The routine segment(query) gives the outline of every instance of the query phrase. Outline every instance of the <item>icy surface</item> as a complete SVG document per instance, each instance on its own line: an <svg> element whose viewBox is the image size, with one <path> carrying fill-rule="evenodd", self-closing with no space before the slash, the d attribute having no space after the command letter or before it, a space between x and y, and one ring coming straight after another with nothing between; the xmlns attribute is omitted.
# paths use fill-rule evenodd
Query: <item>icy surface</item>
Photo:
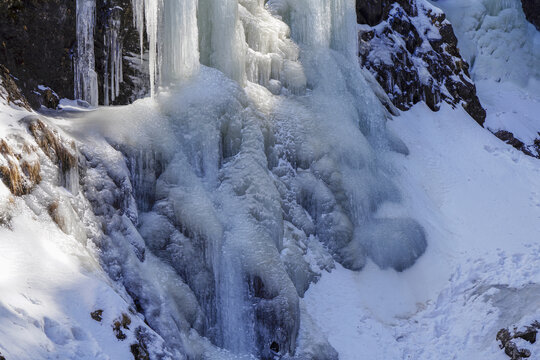
<svg viewBox="0 0 540 360"><path fill-rule="evenodd" d="M512 132L514 136L522 141L526 144L531 144L540 137L539 131L540 127L540 81L530 81L529 86L525 87L518 86L514 83L510 82L497 83L492 80L486 80L477 82L477 87L482 103L489 109L486 121L486 127L494 132L501 130L506 130Z"/></svg>
<svg viewBox="0 0 540 360"><path fill-rule="evenodd" d="M337 355L302 306L299 299L324 270L333 269L335 260L360 271L370 257L382 267L401 271L413 265L428 246L423 228L405 212L386 216L377 212L388 202L399 208L401 195L393 181L394 171L386 159L396 150L406 153L405 145L385 128L388 115L358 66L354 0L269 2L266 7L261 0L196 1L134 1L134 22L148 42L152 96L125 107L100 108L94 111L75 111L83 105L62 101L63 113L73 119L42 119L43 125L76 152L79 165L58 177L53 161L40 187L48 197L31 196L27 206L50 217L64 233L99 249L98 262L131 301L133 306L159 336L151 342L173 356L224 358L231 356L270 358L277 356L318 359L337 359ZM112 101L117 89L117 24L112 16L108 34L110 81L108 92ZM71 342L55 323L47 322L46 332L63 344ZM45 203L66 186L69 194L50 205Z"/></svg>

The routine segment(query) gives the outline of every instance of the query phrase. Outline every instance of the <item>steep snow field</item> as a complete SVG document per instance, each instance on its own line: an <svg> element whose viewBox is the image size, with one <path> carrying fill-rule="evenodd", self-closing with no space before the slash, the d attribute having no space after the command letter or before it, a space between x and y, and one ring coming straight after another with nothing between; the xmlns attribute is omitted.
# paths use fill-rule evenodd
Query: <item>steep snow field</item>
<svg viewBox="0 0 540 360"><path fill-rule="evenodd" d="M496 82L490 79L478 81L476 84L482 103L490 110L487 115L485 126L495 132L499 130L506 130L512 132L514 136L526 144L532 144L534 140L540 138L539 130L540 126L540 81L532 78L526 87L522 87L511 81L501 82ZM538 67L540 67L540 59L539 62Z"/></svg>
<svg viewBox="0 0 540 360"><path fill-rule="evenodd" d="M471 75L478 89L478 96L488 112L485 126L493 131L505 130L510 132L527 146L534 155L537 151L533 145L534 140L539 138L540 120L538 116L540 109L540 32L526 20L520 0L433 0L432 3L444 10L448 18L452 23L459 41L458 45L464 58L471 66Z"/></svg>
<svg viewBox="0 0 540 360"><path fill-rule="evenodd" d="M328 335L331 343L345 360L362 358L381 359L505 359L506 355L498 348L495 336L501 327L529 325L540 313L540 161L526 156L501 142L488 132L474 124L464 111L443 107L439 113L433 113L422 103L392 121L390 127L399 133L411 151L408 157L395 159L400 169L397 177L411 212L416 214L427 230L430 241L427 252L414 267L402 273L383 271L370 263L364 271L356 273L340 268L323 276L321 281L308 290L305 301L308 310Z"/></svg>
<svg viewBox="0 0 540 360"><path fill-rule="evenodd" d="M0 353L10 359L29 359L62 358L68 354L79 359L122 359L128 354L133 335L122 343L112 336L111 326L116 317L120 317L122 313L130 314L128 301L119 294L120 289L112 283L100 267L97 261L89 262L93 257L84 246L62 232L44 216L40 218L19 203L21 213L12 220L12 232L4 228L0 229L0 301ZM99 309L108 309L104 312L102 322L94 321L88 314ZM1 184L1 203L8 202L6 195L7 189ZM140 326L144 321L132 315L132 327Z"/></svg>
<svg viewBox="0 0 540 360"><path fill-rule="evenodd" d="M54 184L55 173L46 161L40 158L43 181L40 188L23 198L13 196L4 183L0 181L0 354L8 359L130 359L130 345L136 341L134 332L123 329L126 341L118 341L113 332L113 323L127 314L131 321L129 327L133 330L141 326L160 342L159 337L144 324L144 319L136 314L128 295L123 288L109 278L99 263L99 250L81 234L78 216L88 212L88 205L80 195L71 193L68 189ZM22 128L19 121L32 114L23 109L0 103L0 139L18 139L8 143L21 145L32 138ZM44 206L50 200L55 201L61 214L63 231L51 218L51 209ZM100 322L91 318L89 314L97 310L104 310ZM69 213L74 208L81 214ZM95 230L87 227L88 232Z"/></svg>

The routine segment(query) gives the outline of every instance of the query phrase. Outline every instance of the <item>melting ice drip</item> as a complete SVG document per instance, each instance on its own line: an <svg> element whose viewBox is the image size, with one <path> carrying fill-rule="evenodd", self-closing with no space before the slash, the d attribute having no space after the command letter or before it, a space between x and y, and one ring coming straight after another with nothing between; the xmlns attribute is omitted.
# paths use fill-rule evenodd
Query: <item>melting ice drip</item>
<svg viewBox="0 0 540 360"><path fill-rule="evenodd" d="M392 214L380 212L382 204L400 201L400 194L392 180L393 173L382 160L388 151L407 151L405 146L385 128L386 112L364 78L357 62L355 0L133 0L134 18L141 37L147 36L153 100L145 99L127 107L107 110L107 119L116 118L106 136L131 159L131 183L141 198L130 206L121 220L127 241L114 241L118 248L131 243L138 251L126 249L120 262L126 287L137 298L149 324L175 349L193 358L240 354L269 359L279 355L303 358L336 359L336 354L310 326L309 314L301 313L299 300L321 269L332 267L329 255L351 269L361 269L369 258L381 267L402 270L412 265L427 247L422 227L394 205ZM139 254L145 247L149 249L145 262Z"/></svg>
<svg viewBox="0 0 540 360"><path fill-rule="evenodd" d="M77 10L76 24L77 30L77 53L74 62L74 82L75 98L87 101L90 105L97 106L98 102L98 85L97 74L95 70L94 41L95 14L96 6L95 0L77 0L76 6Z"/></svg>

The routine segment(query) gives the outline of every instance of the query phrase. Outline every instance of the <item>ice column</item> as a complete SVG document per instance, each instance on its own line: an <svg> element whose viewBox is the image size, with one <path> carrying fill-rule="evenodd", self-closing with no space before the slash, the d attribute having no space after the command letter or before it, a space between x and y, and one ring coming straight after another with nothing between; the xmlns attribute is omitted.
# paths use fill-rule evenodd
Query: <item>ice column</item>
<svg viewBox="0 0 540 360"><path fill-rule="evenodd" d="M357 22L355 8L355 0L334 0L331 4L331 22L332 24L330 44L331 48L343 52L351 59L356 59L358 55L358 47Z"/></svg>
<svg viewBox="0 0 540 360"><path fill-rule="evenodd" d="M77 52L74 64L74 95L76 99L82 99L94 106L98 106L98 86L97 75L95 71L94 40L95 13L96 5L95 0L77 0L76 8L77 12L76 22L77 38Z"/></svg>
<svg viewBox="0 0 540 360"><path fill-rule="evenodd" d="M157 87L164 81L171 81L191 76L197 72L199 68L198 32L197 21L197 0L132 0L134 12L134 21L140 37L141 59L143 55L144 35L145 30L149 47L148 53L151 95L155 95Z"/></svg>
<svg viewBox="0 0 540 360"><path fill-rule="evenodd" d="M326 49L330 48L352 56L356 54L357 43L355 5L355 0L287 0L283 1L277 0L270 0L270 6L279 10L286 12L286 17L290 19L291 32L292 38L298 43L313 49Z"/></svg>
<svg viewBox="0 0 540 360"><path fill-rule="evenodd" d="M151 96L153 97L156 92L155 88L159 78L158 67L158 29L159 13L161 2L160 0L144 0L144 4L146 28L149 46L149 72L150 78Z"/></svg>
<svg viewBox="0 0 540 360"><path fill-rule="evenodd" d="M162 53L162 66L161 71L163 80L170 80L188 77L196 73L199 69L198 29L197 18L197 0L169 0L164 3L164 19Z"/></svg>
<svg viewBox="0 0 540 360"><path fill-rule="evenodd" d="M230 78L244 84L246 80L245 67L246 50L244 30L239 20L238 7L238 0L199 0L199 13L198 17L199 31L199 40L201 56L201 63L216 68L224 73Z"/></svg>

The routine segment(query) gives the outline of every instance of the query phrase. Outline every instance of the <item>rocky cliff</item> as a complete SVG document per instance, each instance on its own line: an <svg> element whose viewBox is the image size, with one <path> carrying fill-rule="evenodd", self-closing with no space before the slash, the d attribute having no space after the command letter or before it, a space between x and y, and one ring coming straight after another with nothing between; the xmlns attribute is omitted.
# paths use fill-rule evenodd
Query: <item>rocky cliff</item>
<svg viewBox="0 0 540 360"><path fill-rule="evenodd" d="M458 42L451 25L442 12L425 1L383 1L371 0L357 3L357 17L360 24L359 39L359 56L362 63L376 78L396 107L404 111L420 101L424 101L434 112L439 109L442 100L454 106L461 104L465 109L481 126L485 122L486 114L476 94L476 88L469 74L469 65L462 58L458 48Z"/></svg>

